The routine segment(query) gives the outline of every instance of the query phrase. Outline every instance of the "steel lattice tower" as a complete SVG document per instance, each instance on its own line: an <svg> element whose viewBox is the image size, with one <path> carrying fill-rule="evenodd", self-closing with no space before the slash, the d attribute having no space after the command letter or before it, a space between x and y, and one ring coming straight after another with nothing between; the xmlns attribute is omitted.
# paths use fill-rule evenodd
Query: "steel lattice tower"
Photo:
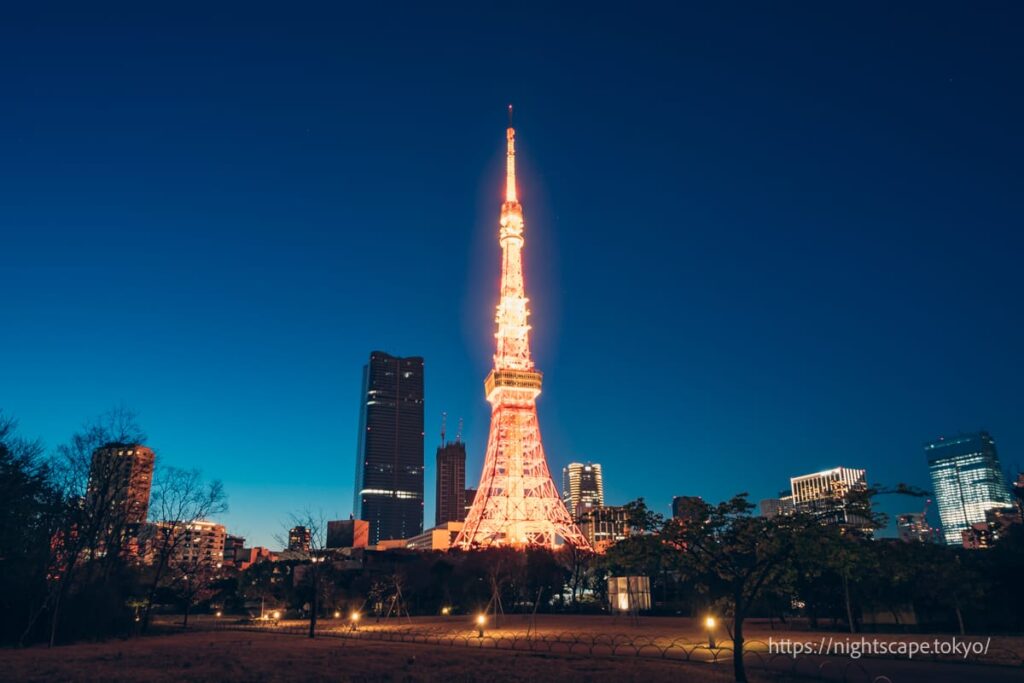
<svg viewBox="0 0 1024 683"><path fill-rule="evenodd" d="M485 380L485 396L493 408L485 461L478 490L464 526L455 543L464 548L480 548L496 545L555 547L559 539L576 546L587 548L589 544L572 520L551 478L541 441L535 399L541 393L542 374L534 368L530 353L527 299L525 295L522 262L524 222L522 207L517 198L515 170L514 129L510 122L507 132L507 169L505 200L501 208L499 238L502 254L500 301L497 307L496 349L494 367Z"/></svg>

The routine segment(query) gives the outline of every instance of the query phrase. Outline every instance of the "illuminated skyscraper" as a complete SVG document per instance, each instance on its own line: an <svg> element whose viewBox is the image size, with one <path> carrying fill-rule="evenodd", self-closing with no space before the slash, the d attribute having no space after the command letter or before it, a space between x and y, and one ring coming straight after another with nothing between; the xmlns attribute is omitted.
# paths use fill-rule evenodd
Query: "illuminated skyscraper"
<svg viewBox="0 0 1024 683"><path fill-rule="evenodd" d="M986 511L998 508L1005 508L1012 504L1004 476L1001 470L994 441L986 431L941 438L925 445L935 499L938 507L945 543L959 546L963 541L963 532L975 524L986 522Z"/></svg>
<svg viewBox="0 0 1024 683"><path fill-rule="evenodd" d="M535 368L530 354L528 312L523 275L524 221L522 207L518 201L515 171L514 129L510 125L507 131L507 143L505 200L501 208L499 238L502 254L500 301L497 308L496 350L493 369L485 380L485 394L492 407L491 423L485 460L478 491L456 544L468 549L498 545L555 547L560 540L585 548L590 546L574 523L551 478L541 441L535 400L541 391L542 375Z"/></svg>
<svg viewBox="0 0 1024 683"><path fill-rule="evenodd" d="M420 534L423 529L424 457L424 363L421 357L399 358L375 350L364 368L356 467L355 516L369 523L369 543L375 545L382 540L407 538Z"/></svg>
<svg viewBox="0 0 1024 683"><path fill-rule="evenodd" d="M601 464L596 463L571 463L563 468L562 479L562 493L564 501L574 519L577 519L590 510L604 505L604 496L602 472Z"/></svg>
<svg viewBox="0 0 1024 683"><path fill-rule="evenodd" d="M795 511L814 515L824 523L867 529L871 527L869 502L866 495L868 489L865 470L838 467L825 471L791 478L791 486L793 505Z"/></svg>

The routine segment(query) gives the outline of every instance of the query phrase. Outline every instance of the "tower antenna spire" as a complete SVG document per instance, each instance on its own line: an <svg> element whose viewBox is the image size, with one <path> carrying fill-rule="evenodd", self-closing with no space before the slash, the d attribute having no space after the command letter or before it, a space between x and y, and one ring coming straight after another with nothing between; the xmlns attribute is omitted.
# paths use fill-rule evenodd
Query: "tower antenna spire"
<svg viewBox="0 0 1024 683"><path fill-rule="evenodd" d="M510 103L508 107L509 124L507 130L507 157L506 168L507 172L506 183L506 195L505 199L506 203L512 204L517 203L516 174L515 163L515 147L514 143L515 133L512 123L512 106Z"/></svg>
<svg viewBox="0 0 1024 683"><path fill-rule="evenodd" d="M446 426L447 412L443 410L442 414L441 435L441 445L443 448L446 444Z"/></svg>
<svg viewBox="0 0 1024 683"><path fill-rule="evenodd" d="M458 423L458 429L456 437L456 442L462 442L463 423L463 419L464 418L460 417Z"/></svg>

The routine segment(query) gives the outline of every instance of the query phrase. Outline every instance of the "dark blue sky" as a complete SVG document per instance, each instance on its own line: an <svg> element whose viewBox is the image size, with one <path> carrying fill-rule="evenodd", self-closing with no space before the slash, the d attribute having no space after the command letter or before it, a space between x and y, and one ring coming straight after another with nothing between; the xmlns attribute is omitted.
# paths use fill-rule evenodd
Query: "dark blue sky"
<svg viewBox="0 0 1024 683"><path fill-rule="evenodd" d="M546 377L539 414L552 471L577 458L603 462L610 504L642 496L664 513L673 494L701 495L713 502L745 489L757 500L788 486L788 477L838 465L866 467L872 482L929 484L921 443L942 433L988 428L1006 465L1024 462L1022 256L1024 12L1013 4L869 3L840 10L828 3L732 5L713 9L598 7L542 11L517 3L440 8L389 5L387 11L318 6L209 6L182 9L94 8L0 16L0 286L5 295L0 340L0 406L52 447L85 419L121 403L137 409L162 460L224 479L230 498L229 527L255 543L273 544L290 512L310 508L346 518L351 508L361 366L372 349L426 357L427 521L433 518L433 456L442 410L465 419L471 480L479 474L490 416L481 385L490 363L499 261L496 241L506 103L515 102L535 359ZM899 501L889 511L918 508L920 501Z"/></svg>

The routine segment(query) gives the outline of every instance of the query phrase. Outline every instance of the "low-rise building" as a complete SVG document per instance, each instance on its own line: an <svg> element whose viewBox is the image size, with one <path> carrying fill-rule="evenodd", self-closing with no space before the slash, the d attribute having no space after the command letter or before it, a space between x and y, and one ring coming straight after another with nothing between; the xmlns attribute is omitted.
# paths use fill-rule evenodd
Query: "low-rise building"
<svg viewBox="0 0 1024 683"><path fill-rule="evenodd" d="M445 551L450 549L459 533L464 526L464 522L456 521L450 521L445 524L429 529L423 533L407 540L405 547L417 550Z"/></svg>

